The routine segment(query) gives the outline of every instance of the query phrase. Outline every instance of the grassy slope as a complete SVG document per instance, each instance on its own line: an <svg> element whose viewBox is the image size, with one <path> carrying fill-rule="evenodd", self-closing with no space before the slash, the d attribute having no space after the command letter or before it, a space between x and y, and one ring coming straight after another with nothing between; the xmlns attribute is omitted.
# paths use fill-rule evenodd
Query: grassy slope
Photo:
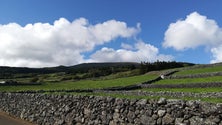
<svg viewBox="0 0 222 125"><path fill-rule="evenodd" d="M156 84L187 84L196 83L200 83L215 82L222 82L222 76L214 76L212 77L197 78L193 78L177 79L166 79L153 83Z"/></svg>
<svg viewBox="0 0 222 125"><path fill-rule="evenodd" d="M67 81L59 83L46 83L42 85L30 86L0 86L0 91L9 91L30 90L55 90L67 89L65 90L74 89L84 89L103 88L119 86L124 86L136 84L142 82L155 78L159 75L157 74L148 74L144 75L130 77L120 78L116 78L116 76L110 76L107 78L99 80L82 80L74 82L70 81ZM212 77L199 78L175 79L167 79L154 83L155 84L174 84L185 83L189 84L192 83L213 82L222 82L222 76L214 76ZM210 88L183 88L161 89L157 89L159 88L151 89L142 89L139 91L152 91L156 92L161 91L184 92L193 92L197 93L202 92L222 92L222 88L220 87L214 87ZM176 73L175 75L185 75L214 72L218 72L222 71L222 66L212 66L214 67L199 68L184 70L181 71ZM130 96L117 94L97 93L82 93L80 94L89 95L108 96L124 98L138 98L136 99L143 98L149 99L152 98L160 98L158 97L134 96ZM214 98L197 98L204 101L215 102L222 102L222 99ZM198 99L196 98L184 97L186 98L181 98L187 100L194 99ZM172 98L170 97L165 97L168 98ZM57 75L55 78L58 77ZM77 93L72 93L75 94Z"/></svg>
<svg viewBox="0 0 222 125"><path fill-rule="evenodd" d="M218 72L222 72L222 66L220 65L216 66L214 66L202 68L197 68L185 70L183 70L179 72L175 73L175 75L183 75L198 74L203 73Z"/></svg>
<svg viewBox="0 0 222 125"><path fill-rule="evenodd" d="M153 83L156 84L192 84L199 83L216 82L222 82L222 76L211 76L213 77L195 78L175 79L166 79ZM147 91L158 92L162 91L179 92L191 92L195 93L210 92L222 92L222 88L220 87L212 87L208 88L146 88L139 90L142 91ZM204 73L219 72L221 72L222 70L222 66L218 65L220 66L214 66L202 68L198 68L185 70L182 70L174 74L175 75L187 75ZM192 100L197 99L203 101L211 102L220 103L222 102L222 99L218 98L198 98L184 97L186 98L181 98L187 100ZM171 97L167 97L165 98L169 98Z"/></svg>
<svg viewBox="0 0 222 125"><path fill-rule="evenodd" d="M68 90L73 89L86 89L103 88L119 86L124 86L131 85L146 81L156 78L158 76L153 74L151 75L145 74L147 75L142 75L129 77L113 79L105 80L82 80L74 82L69 81L58 83L46 83L42 85L28 86L2 86L0 87L0 91L13 91L30 90L59 90L64 89Z"/></svg>

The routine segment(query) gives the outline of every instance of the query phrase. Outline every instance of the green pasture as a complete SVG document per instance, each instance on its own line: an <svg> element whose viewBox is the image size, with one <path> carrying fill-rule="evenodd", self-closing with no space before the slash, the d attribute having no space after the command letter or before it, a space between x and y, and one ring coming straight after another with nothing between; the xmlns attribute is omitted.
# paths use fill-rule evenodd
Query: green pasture
<svg viewBox="0 0 222 125"><path fill-rule="evenodd" d="M70 74L60 73L49 74L35 75L37 76L30 75L30 77L11 79L18 82L25 83L29 83L33 78L38 78L38 82L42 82L42 85L27 85L21 86L23 85L11 86L0 86L0 91L3 92L27 91L28 90L65 90L88 89L99 89L112 87L123 86L133 85L157 78L160 74L167 71L167 70L149 72L149 73L142 75L135 75L139 73L139 70L135 70L131 71L127 71L96 78L90 79L78 80L74 79L74 75ZM210 76L212 77L195 78L173 79L164 79L152 84L188 84L203 83L218 82L222 82L222 76ZM222 87L211 87L207 88L143 88L138 91L143 91L148 92L146 91L159 92L167 91L174 92L190 92L194 93L211 92L222 92ZM162 97L170 99L173 97L162 96L158 96L150 97L146 96L128 95L118 94L102 93L70 93L60 92L58 93L45 93L48 94L65 94L84 95L105 96L109 96L117 98L141 99L158 99ZM213 66L209 67L201 68L183 69L179 69L180 71L172 75L188 75L205 73L218 72L222 72L222 66ZM177 99L190 100L198 100L217 103L218 102L222 103L222 99L218 98L198 98L186 97L182 97ZM86 74L74 74L77 76L82 78ZM134 90L137 91L139 90Z"/></svg>
<svg viewBox="0 0 222 125"><path fill-rule="evenodd" d="M222 72L222 66L220 65L218 66L205 67L201 68L203 67L199 68L196 68L184 70L182 70L174 74L175 75L185 75L198 74L205 73L218 72Z"/></svg>
<svg viewBox="0 0 222 125"><path fill-rule="evenodd" d="M20 85L16 86L0 86L0 91L11 91L9 92L16 91L35 90L64 90L83 89L96 89L112 87L121 86L125 86L132 85L147 81L155 78L159 76L157 75L148 75L147 74L143 75L135 76L122 78L103 80L89 80L71 81L66 81L55 83L47 82L49 83L44 83L41 85L28 85L24 86Z"/></svg>
<svg viewBox="0 0 222 125"><path fill-rule="evenodd" d="M185 84L200 83L215 82L222 82L222 76L213 76L211 77L196 78L192 78L176 79L166 79L158 81L152 84Z"/></svg>

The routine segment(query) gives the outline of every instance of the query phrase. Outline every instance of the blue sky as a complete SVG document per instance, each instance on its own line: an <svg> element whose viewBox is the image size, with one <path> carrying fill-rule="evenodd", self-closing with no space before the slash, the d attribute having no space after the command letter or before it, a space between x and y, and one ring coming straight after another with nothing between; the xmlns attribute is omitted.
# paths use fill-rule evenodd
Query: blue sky
<svg viewBox="0 0 222 125"><path fill-rule="evenodd" d="M37 67L63 65L72 65L85 62L129 61L148 61L163 60L167 61L171 60L198 63L213 63L222 61L222 30L221 31L222 22L221 9L222 1L218 0L211 1L209 0L167 0L169 1L161 0L0 0L0 40L1 48L0 65ZM64 26L59 32L54 21L61 22L57 24ZM78 33L78 26L86 30ZM212 29L212 33L208 36L208 29ZM69 26L65 27L64 22ZM201 36L206 35L206 37Z"/></svg>

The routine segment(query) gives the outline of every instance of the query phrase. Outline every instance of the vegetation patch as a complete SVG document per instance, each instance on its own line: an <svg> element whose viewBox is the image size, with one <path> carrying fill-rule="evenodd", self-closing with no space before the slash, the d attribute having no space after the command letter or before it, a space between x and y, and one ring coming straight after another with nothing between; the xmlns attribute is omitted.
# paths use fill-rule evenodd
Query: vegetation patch
<svg viewBox="0 0 222 125"><path fill-rule="evenodd" d="M199 74L204 73L217 72L221 72L222 70L222 65L217 65L213 66L200 68L196 68L192 69L193 68L185 70L181 70L180 72L175 73L175 75L184 75Z"/></svg>
<svg viewBox="0 0 222 125"><path fill-rule="evenodd" d="M201 83L216 82L222 82L222 77L220 76L212 76L212 77L196 78L192 78L176 79L166 79L155 82L154 84L186 84L197 83Z"/></svg>
<svg viewBox="0 0 222 125"><path fill-rule="evenodd" d="M135 63L103 63L101 64L97 63L76 65L78 66L66 67L62 66L51 68L34 69L30 68L20 68L0 67L1 70L0 75L1 81L11 80L20 83L15 85L0 86L0 92L23 92L27 91L32 92L40 92L50 94L76 94L85 95L108 96L122 98L139 99L143 98L148 99L157 99L161 97L172 98L163 94L160 96L131 95L116 93L106 93L105 91L111 88L122 88L132 86L140 86L132 88L134 89L143 88L139 90L134 90L137 92L178 92L201 93L205 92L214 93L222 93L222 77L220 76L209 75L208 77L202 77L198 78L194 77L190 78L187 77L178 79L174 78L173 79L169 79L159 76L168 73L166 72L178 71L169 74L169 78L172 76L182 76L199 74L217 72L222 72L222 65L216 65L196 66L192 67L193 64L187 63L165 62L159 62L149 63L142 62L141 64ZM191 97L182 97L177 99L194 100L198 99L202 101L217 102L221 102L222 99L214 98L206 98L201 96L201 98ZM29 85L29 83L40 83L42 84ZM177 68L180 67L185 67L187 66L192 66L187 68ZM98 90L102 90L101 92L96 91ZM141 84L143 83L150 83L148 84ZM113 89L116 90L122 90L120 89ZM83 91L85 90L91 90L89 91Z"/></svg>
<svg viewBox="0 0 222 125"><path fill-rule="evenodd" d="M157 75L149 75L145 74L145 75L134 76L130 77L119 78L115 79L103 80L89 80L71 81L67 81L56 83L43 83L42 85L28 86L29 85L25 86L2 86L0 87L0 91L10 91L10 92L14 91L18 91L37 90L60 90L64 89L64 90L83 89L97 89L113 87L119 86L123 86L134 85L143 82L148 81L157 77Z"/></svg>

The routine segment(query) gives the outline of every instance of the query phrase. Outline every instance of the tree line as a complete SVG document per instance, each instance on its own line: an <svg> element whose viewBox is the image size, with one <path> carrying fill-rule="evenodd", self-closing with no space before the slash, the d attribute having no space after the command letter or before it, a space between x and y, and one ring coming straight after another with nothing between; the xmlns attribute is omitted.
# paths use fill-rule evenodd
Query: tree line
<svg viewBox="0 0 222 125"><path fill-rule="evenodd" d="M155 62L141 62L140 65L140 73L142 74L152 71L164 70L165 69L177 68L189 66L195 65L191 63L178 62L174 61L167 61L169 62L163 61L157 61Z"/></svg>

